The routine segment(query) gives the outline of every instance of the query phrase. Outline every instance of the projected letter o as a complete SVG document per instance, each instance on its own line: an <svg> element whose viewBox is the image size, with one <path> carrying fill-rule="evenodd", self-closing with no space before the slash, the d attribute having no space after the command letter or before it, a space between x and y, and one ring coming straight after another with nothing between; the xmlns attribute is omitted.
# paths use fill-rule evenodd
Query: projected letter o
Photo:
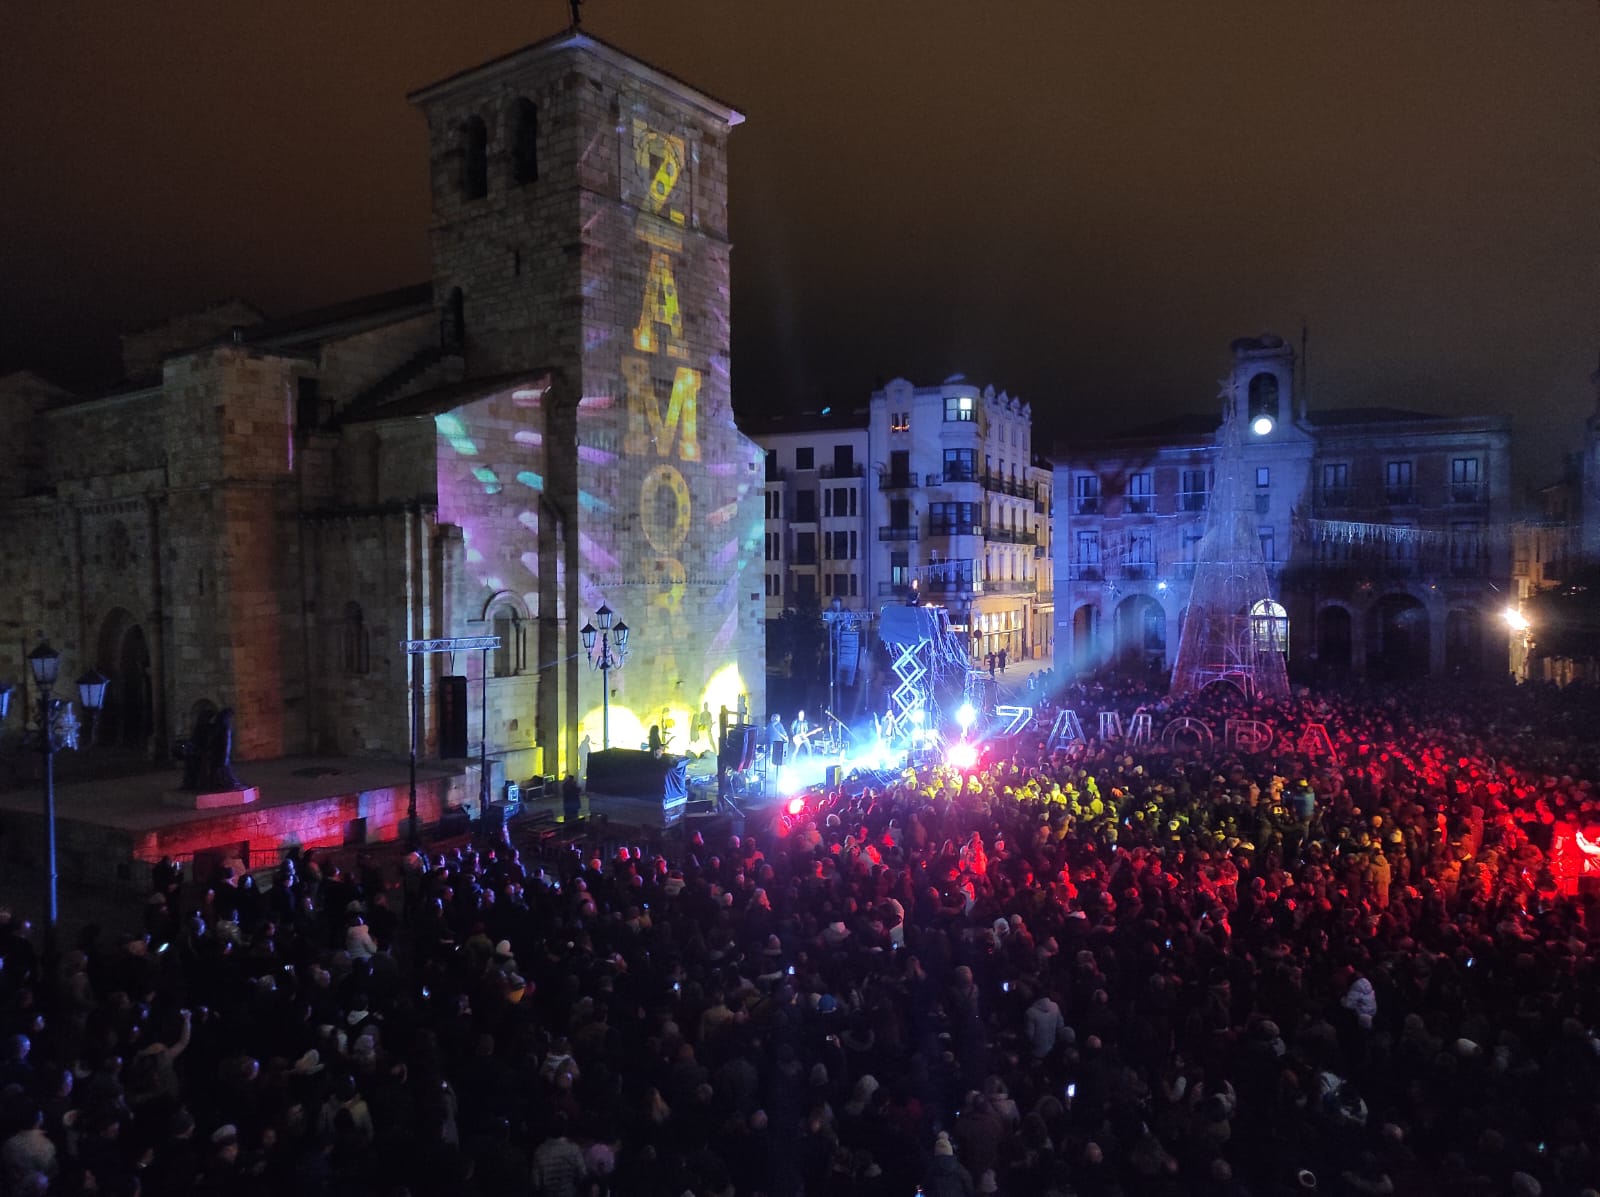
<svg viewBox="0 0 1600 1197"><path fill-rule="evenodd" d="M657 553L667 556L674 555L688 536L692 508L689 490L681 474L670 465L657 465L646 476L641 485L640 498L640 512L646 538ZM672 510L670 518L665 517L665 507L670 504Z"/></svg>

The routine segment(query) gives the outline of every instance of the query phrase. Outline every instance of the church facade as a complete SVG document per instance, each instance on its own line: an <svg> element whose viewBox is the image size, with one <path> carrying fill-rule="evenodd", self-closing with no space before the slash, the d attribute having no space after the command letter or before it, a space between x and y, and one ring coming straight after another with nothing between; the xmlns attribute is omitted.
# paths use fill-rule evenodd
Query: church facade
<svg viewBox="0 0 1600 1197"><path fill-rule="evenodd" d="M511 779L576 768L584 747L601 748L604 704L613 747L637 747L652 723L686 730L702 704L731 707L764 677L761 561L763 453L735 427L730 398L726 139L743 117L722 102L576 29L422 89L410 97L429 127L433 278L419 286L276 322L235 301L123 338L126 386L86 400L24 373L0 381L0 519L8 543L0 558L0 677L18 677L39 632L63 652L63 674L96 666L111 678L98 739L158 759L204 709L234 708L239 760L301 755L405 755L411 739L412 679L402 640L498 635L493 652L421 657L420 752L460 756L461 698L475 758L482 705L488 752ZM625 661L607 675L591 669L581 629L603 605L631 628Z"/></svg>

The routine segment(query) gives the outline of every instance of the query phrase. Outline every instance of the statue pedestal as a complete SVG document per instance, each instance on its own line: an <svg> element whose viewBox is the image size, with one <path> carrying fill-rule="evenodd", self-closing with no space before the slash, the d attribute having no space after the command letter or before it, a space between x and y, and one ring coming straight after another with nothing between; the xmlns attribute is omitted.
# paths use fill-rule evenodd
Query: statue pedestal
<svg viewBox="0 0 1600 1197"><path fill-rule="evenodd" d="M198 793L184 790L168 791L163 795L164 804L193 810L208 810L223 809L248 805L255 802L259 796L259 788L251 786L233 790Z"/></svg>

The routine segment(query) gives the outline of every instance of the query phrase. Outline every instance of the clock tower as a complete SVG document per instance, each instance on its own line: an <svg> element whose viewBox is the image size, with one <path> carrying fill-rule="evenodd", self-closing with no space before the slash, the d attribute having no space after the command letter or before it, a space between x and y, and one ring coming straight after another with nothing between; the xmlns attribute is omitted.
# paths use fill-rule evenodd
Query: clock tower
<svg viewBox="0 0 1600 1197"><path fill-rule="evenodd" d="M552 385L528 409L518 440L539 447L544 464L517 477L539 492L538 506L518 518L564 540L559 618L571 629L605 603L630 625L629 664L609 674L611 746L637 747L631 726L676 725L673 752L686 748L688 723L703 705L736 707L738 696L764 676L760 564L764 456L734 425L730 394L726 139L743 117L728 105L576 28L413 93L429 124L434 286L442 337L460 346L469 381L547 373ZM601 747L601 676L581 670L580 731Z"/></svg>

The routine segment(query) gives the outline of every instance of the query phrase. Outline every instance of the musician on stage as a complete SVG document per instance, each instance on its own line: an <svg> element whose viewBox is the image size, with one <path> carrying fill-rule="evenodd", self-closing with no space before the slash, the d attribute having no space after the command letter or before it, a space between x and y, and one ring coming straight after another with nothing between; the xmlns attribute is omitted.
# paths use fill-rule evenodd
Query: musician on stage
<svg viewBox="0 0 1600 1197"><path fill-rule="evenodd" d="M813 752L808 738L813 734L809 726L804 709L800 709L790 726L789 737L796 759L803 748L808 758Z"/></svg>

